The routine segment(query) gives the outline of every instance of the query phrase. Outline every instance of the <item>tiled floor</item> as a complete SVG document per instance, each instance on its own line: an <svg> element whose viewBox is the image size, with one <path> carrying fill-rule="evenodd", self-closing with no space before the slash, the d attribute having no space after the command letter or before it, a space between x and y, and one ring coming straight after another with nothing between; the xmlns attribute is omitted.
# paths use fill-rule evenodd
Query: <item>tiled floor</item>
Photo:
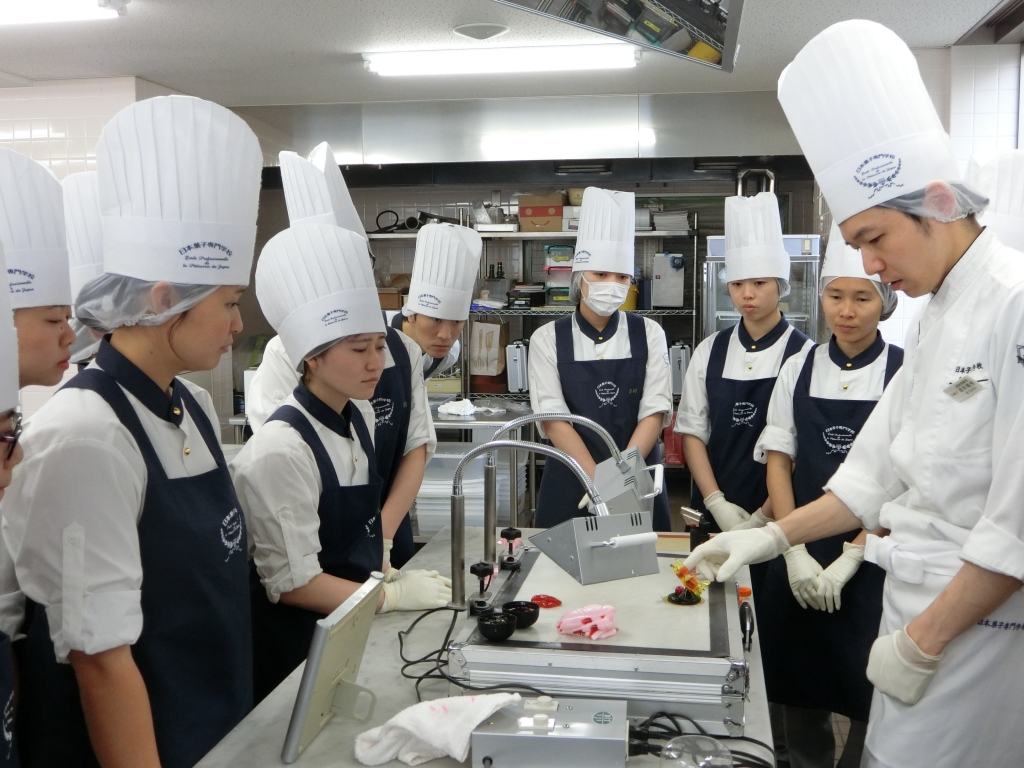
<svg viewBox="0 0 1024 768"><path fill-rule="evenodd" d="M835 736L836 746L835 759L837 764L839 761L846 743L850 728L850 721L847 717L833 713L833 729Z"/></svg>

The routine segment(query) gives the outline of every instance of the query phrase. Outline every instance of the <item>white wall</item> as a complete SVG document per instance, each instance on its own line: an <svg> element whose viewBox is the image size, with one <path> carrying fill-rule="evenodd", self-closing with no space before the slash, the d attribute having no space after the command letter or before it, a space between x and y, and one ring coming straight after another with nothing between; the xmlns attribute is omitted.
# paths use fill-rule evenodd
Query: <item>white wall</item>
<svg viewBox="0 0 1024 768"><path fill-rule="evenodd" d="M1018 44L987 46L959 46L951 48L950 111L950 133L958 166L964 171L970 158L975 155L984 161L997 151L1017 148L1018 114L1020 99L1021 49Z"/></svg>

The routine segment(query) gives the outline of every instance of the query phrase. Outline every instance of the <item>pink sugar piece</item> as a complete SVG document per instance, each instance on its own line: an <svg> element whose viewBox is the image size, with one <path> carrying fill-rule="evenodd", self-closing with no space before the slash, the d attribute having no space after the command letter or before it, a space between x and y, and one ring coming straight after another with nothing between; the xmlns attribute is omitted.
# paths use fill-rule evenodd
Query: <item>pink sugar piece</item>
<svg viewBox="0 0 1024 768"><path fill-rule="evenodd" d="M582 608L571 610L562 615L556 625L557 631L564 634L588 637L595 640L610 637L616 634L615 618L616 610L614 606L609 605L591 604Z"/></svg>
<svg viewBox="0 0 1024 768"><path fill-rule="evenodd" d="M503 537L499 541L499 547L507 550L509 543L507 539ZM516 538L513 542L514 549L522 547L523 543L521 538Z"/></svg>

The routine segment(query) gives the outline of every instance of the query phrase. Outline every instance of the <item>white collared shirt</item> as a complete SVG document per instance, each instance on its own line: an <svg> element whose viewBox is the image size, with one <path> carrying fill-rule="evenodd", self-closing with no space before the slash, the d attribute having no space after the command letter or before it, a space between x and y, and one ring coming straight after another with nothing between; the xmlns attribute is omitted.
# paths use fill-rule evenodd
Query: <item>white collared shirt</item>
<svg viewBox="0 0 1024 768"><path fill-rule="evenodd" d="M786 348L794 328L790 325L768 349L749 349L740 341L738 325L729 329L711 334L698 345L692 356L684 378L682 394L677 413L674 429L676 433L694 435L707 444L711 433L710 408L706 380L712 346L719 333L730 334L722 376L726 379L749 381L778 377L781 369ZM807 350L813 343L808 339L800 350Z"/></svg>
<svg viewBox="0 0 1024 768"><path fill-rule="evenodd" d="M281 595L306 585L322 571L317 557L320 550L318 506L323 488L320 473L312 450L296 430L285 422L271 421L249 440L230 465L236 492L246 517L250 551L270 601L277 603ZM368 477L369 462L353 428L350 438L339 435L312 416L293 396L289 395L283 403L296 408L308 418L330 457L341 486L365 485ZM352 405L359 409L372 439L375 413L369 402L352 400Z"/></svg>
<svg viewBox="0 0 1024 768"><path fill-rule="evenodd" d="M961 558L989 570L1024 580L1024 442L1021 438L1024 421L1024 254L1001 244L988 229L981 234L951 270L921 315L916 353L895 376L856 439L848 457L826 486L861 520L865 528L887 527L897 542L929 541L959 550ZM968 375L975 382L974 393L958 401L943 390Z"/></svg>
<svg viewBox="0 0 1024 768"><path fill-rule="evenodd" d="M51 397L27 424L22 440L25 455L0 505L4 540L14 560L18 582L26 596L45 607L58 661L65 661L70 650L94 654L138 641L143 627L141 589L143 578L137 527L142 512L147 482L146 464L133 437L100 395L88 390L64 388ZM198 476L214 470L217 463L186 409L180 427L160 418L122 387L140 420L169 479ZM209 393L190 382L178 379L189 389L213 425L220 424ZM64 565L77 559L84 565L79 572L66 573ZM82 537L67 536L80 526Z"/></svg>
<svg viewBox="0 0 1024 768"><path fill-rule="evenodd" d="M537 329L531 338L528 358L531 406L534 413L570 413L565 399L558 370L554 321ZM648 349L644 386L638 413L638 422L651 415L663 413L663 428L671 421L672 402L669 361L665 333L660 325L645 316L644 320ZM627 358L632 354L625 311L620 311L614 333L601 340L592 339L581 331L575 311L572 316L573 353L576 361L616 360Z"/></svg>

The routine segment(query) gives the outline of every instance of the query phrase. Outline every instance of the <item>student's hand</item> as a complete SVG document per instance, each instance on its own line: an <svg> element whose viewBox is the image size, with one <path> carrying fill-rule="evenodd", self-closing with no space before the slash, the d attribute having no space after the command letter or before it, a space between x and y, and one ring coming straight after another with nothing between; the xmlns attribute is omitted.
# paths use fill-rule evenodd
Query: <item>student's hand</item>
<svg viewBox="0 0 1024 768"><path fill-rule="evenodd" d="M840 595L843 588L855 574L864 560L864 546L846 542L843 548L843 554L832 563L820 574L817 594L820 605L830 613L840 609L841 605Z"/></svg>
<svg viewBox="0 0 1024 768"><path fill-rule="evenodd" d="M707 510L711 513L721 530L725 532L732 530L735 526L748 520L752 516L737 505L727 501L722 491L717 491L705 497L704 502Z"/></svg>
<svg viewBox="0 0 1024 768"><path fill-rule="evenodd" d="M750 517L748 520L737 524L730 529L734 531L761 528L773 521L764 515L762 509L758 508Z"/></svg>
<svg viewBox="0 0 1024 768"><path fill-rule="evenodd" d="M418 611L444 607L452 600L451 580L442 576L436 571L412 570L401 574L395 581L383 583L385 598L381 613L397 610L410 611Z"/></svg>
<svg viewBox="0 0 1024 768"><path fill-rule="evenodd" d="M825 607L818 599L819 576L823 569L814 557L810 555L805 546L801 544L789 548L784 554L787 569L789 584L793 595L801 607L805 609L809 607L819 611Z"/></svg>

